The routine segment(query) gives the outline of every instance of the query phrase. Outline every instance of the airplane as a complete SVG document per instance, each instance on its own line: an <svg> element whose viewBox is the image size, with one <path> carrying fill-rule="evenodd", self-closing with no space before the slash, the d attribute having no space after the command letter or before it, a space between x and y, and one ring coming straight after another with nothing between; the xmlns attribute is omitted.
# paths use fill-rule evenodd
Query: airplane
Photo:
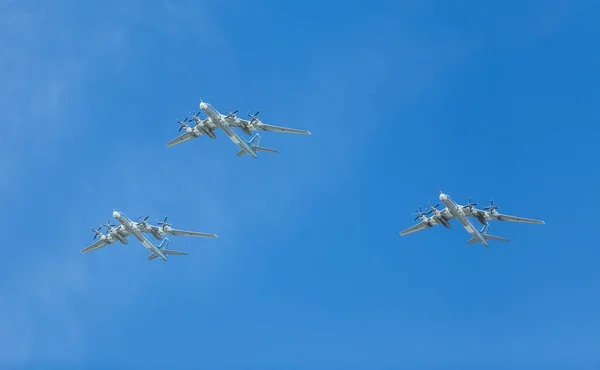
<svg viewBox="0 0 600 370"><path fill-rule="evenodd" d="M95 242L81 251L86 254L118 241L126 245L128 244L127 238L130 234L138 239L142 245L151 251L151 255L147 259L151 260L158 257L167 262L167 255L187 255L187 253L168 249L170 241L167 237L163 239L163 235L185 236L208 237L217 238L216 234L205 233L174 229L166 222L167 216L163 221L158 223L159 226L152 225L147 222L148 217L144 218L140 218L141 222L134 222L121 212L113 209L113 217L121 224L117 226L111 224L109 219L107 224L103 225L97 229L91 228L95 234L93 238ZM157 246L146 237L145 233L149 233L162 242ZM108 232L106 235L101 232L102 227L106 227Z"/></svg>
<svg viewBox="0 0 600 370"><path fill-rule="evenodd" d="M508 242L508 239L488 234L489 228L489 221L493 220L537 224L545 224L545 221L502 214L496 210L500 207L492 205L494 200L490 201L490 205L482 210L475 208L478 203L472 203L469 197L467 205L459 205L447 194L440 192L439 199L446 207L442 210L437 210L438 204L434 206L429 204L431 210L425 214L422 209L416 210L417 216L414 221L420 219L421 222L401 232L400 235L404 236L431 227L438 225L442 225L447 228L451 228L450 219L457 218L462 225L473 237L466 243L470 245L479 242L488 248L488 240L503 241ZM469 221L469 217L477 219L483 226L481 230L477 230L473 224ZM431 218L426 216L432 214Z"/></svg>
<svg viewBox="0 0 600 370"><path fill-rule="evenodd" d="M256 140L256 135L250 141L246 141L239 136L233 127L238 127L248 136L252 135L252 131L262 130L265 131L273 131L311 135L309 131L270 125L265 124L258 119L258 110L254 115L248 114L251 119L250 121L242 119L236 116L237 111L224 115L215 110L211 105L201 101L200 104L200 109L206 113L208 117L204 119L199 118L200 111L191 117L196 124L193 128L187 124L188 120L187 116L183 121L176 120L181 126L179 130L185 129L185 133L167 143L167 147L171 147L201 136L205 134L214 140L216 137L215 130L221 128L233 142L254 158L257 158L256 151L260 151L278 153L274 150L260 147L256 143L252 144L253 140Z"/></svg>

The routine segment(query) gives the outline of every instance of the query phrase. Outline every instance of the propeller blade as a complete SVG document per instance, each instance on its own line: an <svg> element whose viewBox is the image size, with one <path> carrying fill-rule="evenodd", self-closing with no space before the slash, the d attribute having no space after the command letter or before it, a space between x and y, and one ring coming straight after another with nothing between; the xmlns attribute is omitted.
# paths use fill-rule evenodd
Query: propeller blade
<svg viewBox="0 0 600 370"><path fill-rule="evenodd" d="M98 238L101 234L102 235L101 231L100 231L103 225L101 225L98 229L94 229L93 226L91 229L94 233L95 234L93 238L94 240Z"/></svg>
<svg viewBox="0 0 600 370"><path fill-rule="evenodd" d="M491 212L492 211L500 208L497 206L493 206L493 200L491 200L489 206L484 208L485 209Z"/></svg>
<svg viewBox="0 0 600 370"><path fill-rule="evenodd" d="M471 199L469 196L468 201L468 202L466 206L464 207L471 208L477 205L479 203L471 203Z"/></svg>
<svg viewBox="0 0 600 370"><path fill-rule="evenodd" d="M163 228L165 227L170 225L166 223L168 222L166 222L168 217L166 216L163 221L159 222L157 220L158 225L162 226Z"/></svg>

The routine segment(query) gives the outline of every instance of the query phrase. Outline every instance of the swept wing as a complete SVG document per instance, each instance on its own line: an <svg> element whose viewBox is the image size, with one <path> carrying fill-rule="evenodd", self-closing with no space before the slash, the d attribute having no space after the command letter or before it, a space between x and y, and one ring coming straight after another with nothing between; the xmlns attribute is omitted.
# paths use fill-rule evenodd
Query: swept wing
<svg viewBox="0 0 600 370"><path fill-rule="evenodd" d="M191 231L176 229L171 228L163 229L163 231L167 234L173 235L176 236L186 236L203 237L207 237L216 238L217 236L216 234Z"/></svg>
<svg viewBox="0 0 600 370"><path fill-rule="evenodd" d="M435 214L429 218L425 221L421 221L421 222L399 233L403 236L423 230L434 226L443 224L443 222L437 218L442 216L446 221L450 221L454 217L448 209L446 208L442 210L437 214Z"/></svg>
<svg viewBox="0 0 600 370"><path fill-rule="evenodd" d="M107 239L109 238L103 238L105 239L100 239L94 242L94 243L82 250L82 253L86 254L93 251L97 250L103 247L113 243L115 241L111 241Z"/></svg>
<svg viewBox="0 0 600 370"><path fill-rule="evenodd" d="M545 222L541 220L532 219L528 218L514 216L510 215L502 214L496 211L492 212L485 212L486 219L491 220L495 220L513 222L523 223L536 224L545 224Z"/></svg>
<svg viewBox="0 0 600 370"><path fill-rule="evenodd" d="M185 132L185 133L174 139L170 141L166 144L167 147L171 147L177 145L195 138L200 136L204 134L203 132L200 132L200 135L196 136L190 132Z"/></svg>
<svg viewBox="0 0 600 370"><path fill-rule="evenodd" d="M426 222L420 222L420 223L413 226L405 230L400 232L400 235L403 236L416 232L423 230L430 227L431 227L435 226Z"/></svg>
<svg viewBox="0 0 600 370"><path fill-rule="evenodd" d="M261 130L264 131L279 132L297 134L311 135L310 131L292 128L270 125L264 123L256 120L252 121L239 118L235 119L231 118L226 121L232 126L241 128L246 127L253 131Z"/></svg>

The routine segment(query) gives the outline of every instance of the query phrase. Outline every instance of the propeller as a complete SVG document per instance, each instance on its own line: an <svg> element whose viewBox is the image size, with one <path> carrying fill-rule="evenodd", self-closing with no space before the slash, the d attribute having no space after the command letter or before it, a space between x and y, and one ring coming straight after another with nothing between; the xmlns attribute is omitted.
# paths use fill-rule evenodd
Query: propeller
<svg viewBox="0 0 600 370"><path fill-rule="evenodd" d="M489 206L484 208L484 209L489 211L492 212L495 210L499 209L499 206L493 206L493 201L494 203L493 199L492 199Z"/></svg>
<svg viewBox="0 0 600 370"><path fill-rule="evenodd" d="M229 114L226 118L231 118L235 117L235 116L239 111L240 110L236 110L232 112L230 108L228 108Z"/></svg>
<svg viewBox="0 0 600 370"><path fill-rule="evenodd" d="M438 209L436 208L440 206L439 202L437 205L433 206L432 206L430 202L429 205L431 209L427 214L428 215L432 213L436 210Z"/></svg>
<svg viewBox="0 0 600 370"><path fill-rule="evenodd" d="M194 114L195 113L191 112L188 114L193 118L191 119L195 121L196 117L197 118L199 119L199 115L201 114L201 111L198 111L198 112ZM190 121L191 123L191 120Z"/></svg>
<svg viewBox="0 0 600 370"><path fill-rule="evenodd" d="M105 225L101 225L98 229L91 228L92 230L95 234L93 238L93 240L94 240L103 235L100 230L101 230L102 226L104 226Z"/></svg>
<svg viewBox="0 0 600 370"><path fill-rule="evenodd" d="M146 223L148 222L146 222L149 217L149 216L144 217L146 218L142 218L142 216L137 217L140 219L140 223L144 225L148 224Z"/></svg>
<svg viewBox="0 0 600 370"><path fill-rule="evenodd" d="M416 210L415 208L415 214L416 212L417 216L414 220L416 221L417 220L421 217L425 215L422 211L422 207L420 205L419 210Z"/></svg>
<svg viewBox="0 0 600 370"><path fill-rule="evenodd" d="M249 113L248 114L248 115L251 119L250 124L254 123L254 122L258 121L258 115L260 111L258 111L253 115Z"/></svg>
<svg viewBox="0 0 600 370"><path fill-rule="evenodd" d="M471 199L469 196L468 200L468 204L464 207L471 208L477 205L479 203L471 203Z"/></svg>
<svg viewBox="0 0 600 370"><path fill-rule="evenodd" d="M180 131L185 128L190 127L185 123L188 121L188 117L187 117L182 121L176 120L181 126L179 130Z"/></svg>
<svg viewBox="0 0 600 370"><path fill-rule="evenodd" d="M110 231L117 225L112 225L110 219L108 219L107 224L103 225L104 226Z"/></svg>
<svg viewBox="0 0 600 370"><path fill-rule="evenodd" d="M163 229L169 226L171 226L166 222L168 217L166 216L162 222L157 222L157 224L163 228Z"/></svg>

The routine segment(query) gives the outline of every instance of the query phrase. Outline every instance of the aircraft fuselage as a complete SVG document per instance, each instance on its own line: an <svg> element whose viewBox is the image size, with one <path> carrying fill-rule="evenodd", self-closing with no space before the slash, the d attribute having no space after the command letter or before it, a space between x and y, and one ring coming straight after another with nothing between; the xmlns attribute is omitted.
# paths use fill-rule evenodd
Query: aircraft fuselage
<svg viewBox="0 0 600 370"><path fill-rule="evenodd" d="M258 157L254 150L250 146L245 140L239 136L236 131L231 128L223 118L220 113L215 110L211 105L204 102L200 102L200 107L207 115L213 123L221 128L233 142L250 155L255 159Z"/></svg>
<svg viewBox="0 0 600 370"><path fill-rule="evenodd" d="M140 230L136 224L131 221L128 217L118 211L114 211L113 216L126 230L137 238L143 246L152 252L158 255L163 261L167 261L166 256L161 252L159 248L154 245Z"/></svg>
<svg viewBox="0 0 600 370"><path fill-rule="evenodd" d="M444 204L454 217L458 219L459 221L468 232L486 247L488 246L487 240L483 236L473 225L467 218L461 208L457 203L453 201L449 195L441 193L439 198Z"/></svg>

